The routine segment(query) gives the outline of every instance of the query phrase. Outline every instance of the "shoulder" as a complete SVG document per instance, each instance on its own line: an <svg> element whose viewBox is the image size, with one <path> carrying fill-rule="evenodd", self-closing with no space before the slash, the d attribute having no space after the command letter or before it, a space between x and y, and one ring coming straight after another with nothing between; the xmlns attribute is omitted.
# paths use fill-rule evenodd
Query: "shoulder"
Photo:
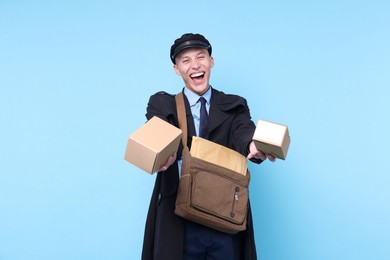
<svg viewBox="0 0 390 260"><path fill-rule="evenodd" d="M173 95L163 91L160 91L150 96L149 101L147 107L147 113L145 117L150 118L156 115L165 120L169 121L169 118L174 116L176 112L176 110L175 95Z"/></svg>
<svg viewBox="0 0 390 260"><path fill-rule="evenodd" d="M213 100L222 110L226 111L239 108L243 108L247 107L247 103L246 99L238 95L232 94L227 94L221 91L217 90L213 88L212 96Z"/></svg>
<svg viewBox="0 0 390 260"><path fill-rule="evenodd" d="M175 96L175 95L167 93L168 92L162 91L160 91L150 96L149 101L149 105L150 103L155 104L169 104L173 102L174 102Z"/></svg>
<svg viewBox="0 0 390 260"><path fill-rule="evenodd" d="M164 91L160 91L150 96L152 97L149 98L160 99L170 99L175 97L175 95L173 94L168 93Z"/></svg>

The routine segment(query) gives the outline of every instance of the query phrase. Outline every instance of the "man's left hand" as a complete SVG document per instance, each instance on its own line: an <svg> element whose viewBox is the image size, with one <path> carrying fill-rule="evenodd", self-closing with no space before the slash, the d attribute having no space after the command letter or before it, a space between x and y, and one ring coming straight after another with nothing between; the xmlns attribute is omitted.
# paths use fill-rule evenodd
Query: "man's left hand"
<svg viewBox="0 0 390 260"><path fill-rule="evenodd" d="M275 156L271 154L267 154L261 151L257 150L257 149L253 141L252 141L249 146L249 153L247 157L248 159L252 159L253 158L263 160L263 161L267 159L268 158L271 162L275 162L276 161L276 157Z"/></svg>

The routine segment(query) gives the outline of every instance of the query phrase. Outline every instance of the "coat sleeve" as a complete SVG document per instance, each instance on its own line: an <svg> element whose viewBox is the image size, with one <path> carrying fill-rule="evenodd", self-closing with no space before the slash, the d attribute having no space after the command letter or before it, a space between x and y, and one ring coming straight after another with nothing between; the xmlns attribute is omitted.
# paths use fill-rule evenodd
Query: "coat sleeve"
<svg viewBox="0 0 390 260"><path fill-rule="evenodd" d="M166 172L158 172L150 204L146 222L144 240L142 254L142 260L166 259L177 260L181 260L183 251L183 224L181 219L174 214L175 201L178 183L178 170L177 163L173 163ZM146 117L148 120L154 116L156 116L168 122L173 125L177 126L176 111L176 106L173 95L168 94L165 92L158 92L150 97L147 108Z"/></svg>
<svg viewBox="0 0 390 260"><path fill-rule="evenodd" d="M157 207L160 192L161 182L161 174L158 174L157 178L156 179L154 188L151 199L147 216L144 234L144 238L142 252L142 260L153 260L154 256L154 238L156 225Z"/></svg>
<svg viewBox="0 0 390 260"><path fill-rule="evenodd" d="M237 151L245 156L249 154L249 145L252 141L256 126L255 125L251 118L250 111L246 99L241 97L235 96L237 99L234 110L234 119L232 122L232 141L233 145ZM253 158L251 161L258 164L262 162L262 160Z"/></svg>

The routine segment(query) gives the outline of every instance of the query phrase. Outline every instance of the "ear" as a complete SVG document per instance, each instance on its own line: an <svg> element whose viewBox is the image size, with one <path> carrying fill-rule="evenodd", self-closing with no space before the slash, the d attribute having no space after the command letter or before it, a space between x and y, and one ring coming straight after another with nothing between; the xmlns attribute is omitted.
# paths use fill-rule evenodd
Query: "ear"
<svg viewBox="0 0 390 260"><path fill-rule="evenodd" d="M180 72L177 65L175 63L173 67L175 72L178 76L181 76Z"/></svg>
<svg viewBox="0 0 390 260"><path fill-rule="evenodd" d="M210 58L211 64L211 68L215 67L214 66L214 59L211 55Z"/></svg>

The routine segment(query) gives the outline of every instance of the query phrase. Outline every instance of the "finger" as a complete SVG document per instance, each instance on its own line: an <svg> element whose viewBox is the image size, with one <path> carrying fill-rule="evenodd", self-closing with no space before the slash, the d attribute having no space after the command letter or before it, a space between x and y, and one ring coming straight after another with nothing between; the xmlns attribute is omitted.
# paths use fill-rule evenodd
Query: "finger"
<svg viewBox="0 0 390 260"><path fill-rule="evenodd" d="M247 158L250 159L254 158L255 159L259 159L260 157L257 152L253 152L248 154Z"/></svg>
<svg viewBox="0 0 390 260"><path fill-rule="evenodd" d="M247 157L248 159L252 159L252 158L256 159L265 160L266 158L265 154L264 154L260 152L258 153L250 153Z"/></svg>
<svg viewBox="0 0 390 260"><path fill-rule="evenodd" d="M257 154L258 158L264 161L265 160L267 159L266 154L261 151L260 150Z"/></svg>
<svg viewBox="0 0 390 260"><path fill-rule="evenodd" d="M161 172L161 171L165 171L169 168L168 167L164 165L160 167L158 171Z"/></svg>
<svg viewBox="0 0 390 260"><path fill-rule="evenodd" d="M172 156L171 155L168 159L167 163L166 164L167 167L171 166L175 160L176 159Z"/></svg>
<svg viewBox="0 0 390 260"><path fill-rule="evenodd" d="M276 157L270 154L267 154L267 158L272 162L275 162L276 161Z"/></svg>

